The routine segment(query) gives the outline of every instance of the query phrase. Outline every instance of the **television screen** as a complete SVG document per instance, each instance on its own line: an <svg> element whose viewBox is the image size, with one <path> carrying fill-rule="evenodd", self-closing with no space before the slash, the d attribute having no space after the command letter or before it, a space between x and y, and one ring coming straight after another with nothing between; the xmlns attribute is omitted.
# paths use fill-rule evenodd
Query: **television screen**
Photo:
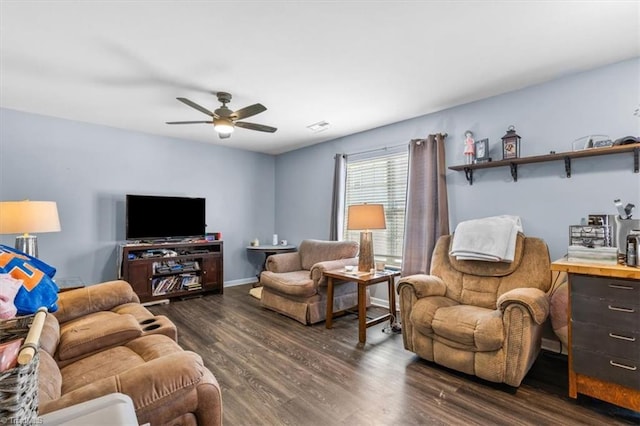
<svg viewBox="0 0 640 426"><path fill-rule="evenodd" d="M126 194L126 240L153 239L166 239L204 236L206 227L205 218L205 198L198 198L163 196L139 195Z"/></svg>

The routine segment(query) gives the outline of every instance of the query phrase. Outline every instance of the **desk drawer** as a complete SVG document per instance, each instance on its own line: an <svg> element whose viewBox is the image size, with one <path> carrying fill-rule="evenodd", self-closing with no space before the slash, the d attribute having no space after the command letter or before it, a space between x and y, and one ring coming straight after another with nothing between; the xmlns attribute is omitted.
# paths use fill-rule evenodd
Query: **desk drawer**
<svg viewBox="0 0 640 426"><path fill-rule="evenodd" d="M640 390L640 367L637 360L631 360L624 358L609 356L581 349L577 349L572 351L573 361L573 370L577 373L600 379L605 381Z"/></svg>
<svg viewBox="0 0 640 426"><path fill-rule="evenodd" d="M615 329L622 332L636 330L640 321L640 306L626 301L615 301L603 300L591 297L577 296L572 296L571 301L571 319L574 321L598 325Z"/></svg>
<svg viewBox="0 0 640 426"><path fill-rule="evenodd" d="M575 274L571 274L571 295L579 295L629 303L640 305L640 281L605 277L597 277Z"/></svg>
<svg viewBox="0 0 640 426"><path fill-rule="evenodd" d="M584 349L613 356L634 360L640 359L640 332L636 329L623 331L614 326L608 327L573 321L572 324L572 346L575 350Z"/></svg>

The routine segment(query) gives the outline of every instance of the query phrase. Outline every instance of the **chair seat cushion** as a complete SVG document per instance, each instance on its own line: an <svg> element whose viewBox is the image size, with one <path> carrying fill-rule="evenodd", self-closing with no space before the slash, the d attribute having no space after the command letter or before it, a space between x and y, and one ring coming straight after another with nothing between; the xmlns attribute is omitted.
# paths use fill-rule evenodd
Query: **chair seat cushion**
<svg viewBox="0 0 640 426"><path fill-rule="evenodd" d="M468 305L461 305L452 299L442 296L420 298L413 307L410 316L411 321L415 329L424 335L459 349L474 351L493 351L501 348L504 340L504 335L502 318L499 310L494 310Z"/></svg>
<svg viewBox="0 0 640 426"><path fill-rule="evenodd" d="M85 354L89 354L99 350L115 346L134 339L142 334L142 330L137 320L131 315L126 314L122 315L109 311L101 311L81 317L67 323L60 327L60 339L57 352L59 360L68 360Z"/></svg>
<svg viewBox="0 0 640 426"><path fill-rule="evenodd" d="M308 270L302 270L298 271L281 273L276 273L269 271L262 272L260 279L262 285L279 293L299 297L310 297L317 293L317 288L316 288Z"/></svg>
<svg viewBox="0 0 640 426"><path fill-rule="evenodd" d="M432 326L434 334L450 341L455 342L474 351L494 351L501 348L504 340L504 333L501 311L468 305L454 305L437 309L433 317Z"/></svg>

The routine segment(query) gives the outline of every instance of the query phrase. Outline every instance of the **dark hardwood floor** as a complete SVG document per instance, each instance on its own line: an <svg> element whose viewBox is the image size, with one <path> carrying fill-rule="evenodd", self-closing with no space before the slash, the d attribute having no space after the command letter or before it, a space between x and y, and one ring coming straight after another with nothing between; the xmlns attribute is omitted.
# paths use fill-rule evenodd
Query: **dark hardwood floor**
<svg viewBox="0 0 640 426"><path fill-rule="evenodd" d="M426 362L403 348L401 335L384 333L385 323L367 329L367 345L358 347L357 316L350 313L335 320L333 329L327 330L323 323L312 326L305 326L289 318L261 308L258 300L248 295L251 285L225 288L225 295L212 295L148 307L156 314L168 315L178 327L179 342L183 348L197 352L217 378L222 389L225 425L459 425L567 425L640 424L640 415L581 395L576 401L567 397L566 357L543 352L518 391L493 384ZM369 308L373 317L379 315L380 308Z"/></svg>

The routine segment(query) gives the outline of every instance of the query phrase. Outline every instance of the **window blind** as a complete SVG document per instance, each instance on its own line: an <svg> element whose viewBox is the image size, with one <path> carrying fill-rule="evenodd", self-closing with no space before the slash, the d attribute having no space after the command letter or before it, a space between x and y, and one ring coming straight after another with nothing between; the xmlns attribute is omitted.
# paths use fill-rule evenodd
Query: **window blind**
<svg viewBox="0 0 640 426"><path fill-rule="evenodd" d="M375 204L380 204L384 206L386 222L386 230L372 230L374 245L374 253L376 261L383 261L390 266L400 266L402 259L408 162L408 149L400 152L390 153L368 158L347 157L347 165L345 191L345 206L364 203ZM348 222L348 208L345 207L343 237L347 240L359 242L360 238L360 230L347 230L346 226Z"/></svg>

